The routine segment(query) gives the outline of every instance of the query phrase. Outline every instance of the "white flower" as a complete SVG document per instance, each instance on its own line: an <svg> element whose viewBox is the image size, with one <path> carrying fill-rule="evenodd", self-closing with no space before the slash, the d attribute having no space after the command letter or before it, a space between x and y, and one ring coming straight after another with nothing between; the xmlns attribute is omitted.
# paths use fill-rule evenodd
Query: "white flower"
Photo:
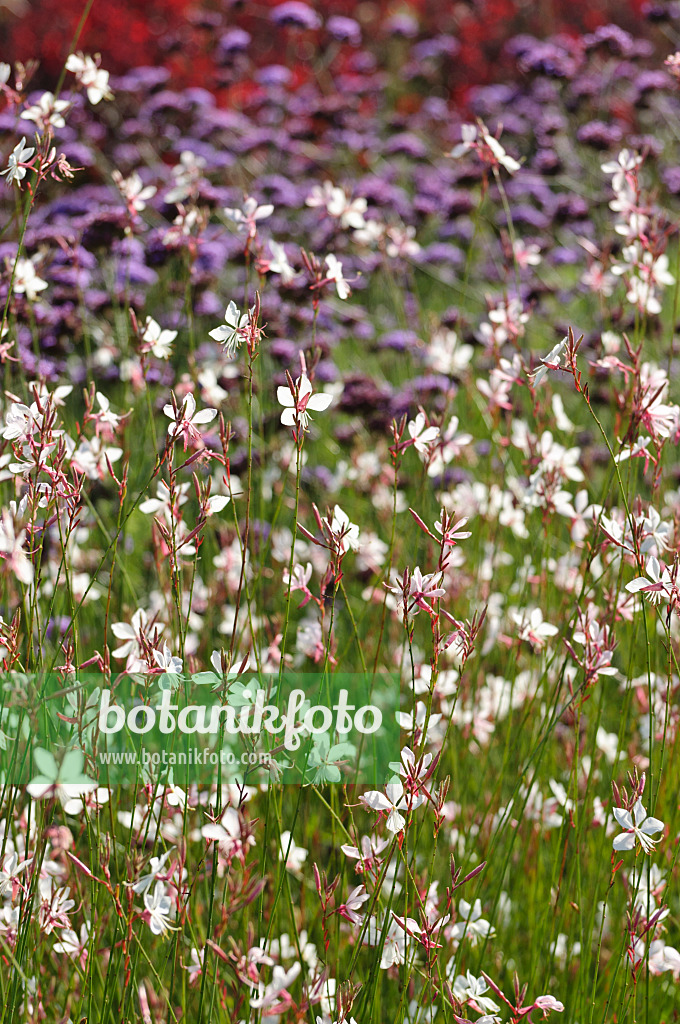
<svg viewBox="0 0 680 1024"><path fill-rule="evenodd" d="M348 549L357 550L360 548L361 544L359 537L360 532L358 526L350 522L349 518L337 503L334 507L331 531L339 541L339 549L341 553L346 553Z"/></svg>
<svg viewBox="0 0 680 1024"><path fill-rule="evenodd" d="M327 208L333 197L334 187L331 181L327 180L321 186L315 185L306 200L306 205L311 208L317 208L323 206Z"/></svg>
<svg viewBox="0 0 680 1024"><path fill-rule="evenodd" d="M37 275L34 264L30 258L19 258L16 263L14 278L13 289L16 294L24 294L29 301L35 301L39 293L48 287L47 282L43 280Z"/></svg>
<svg viewBox="0 0 680 1024"><path fill-rule="evenodd" d="M34 566L23 548L26 538L26 529L16 532L15 523L9 510L3 508L0 520L0 559L13 575L22 583L27 585L33 582L34 576Z"/></svg>
<svg viewBox="0 0 680 1024"><path fill-rule="evenodd" d="M345 903L342 905L343 915L354 924L359 923L362 919L359 912L363 904L370 899L370 895L366 890L363 884L354 888L350 893Z"/></svg>
<svg viewBox="0 0 680 1024"><path fill-rule="evenodd" d="M461 898L458 907L458 919L451 929L451 936L458 941L467 936L473 946L479 939L495 935L495 929L489 922L482 918L482 909L480 899L476 899L473 905Z"/></svg>
<svg viewBox="0 0 680 1024"><path fill-rule="evenodd" d="M487 982L483 977L477 978L468 970L465 977L461 976L456 977L453 984L453 992L455 999L461 1003L472 1002L480 1011L493 1014L499 1012L499 1006L484 994L490 989ZM453 965L455 961L450 961L446 971Z"/></svg>
<svg viewBox="0 0 680 1024"><path fill-rule="evenodd" d="M157 358L162 359L166 359L171 355L172 347L172 343L176 337L178 332L160 328L162 327L149 315L146 320L144 331L141 340L151 353Z"/></svg>
<svg viewBox="0 0 680 1024"><path fill-rule="evenodd" d="M558 631L557 627L544 621L540 608L535 608L530 611L526 608L521 611L511 610L510 616L519 628L517 635L519 640L526 640L537 649L543 648L546 639L556 635Z"/></svg>
<svg viewBox="0 0 680 1024"><path fill-rule="evenodd" d="M308 850L295 844L290 831L285 831L281 833L281 846L279 852L279 860L285 860L285 865L286 869L296 876L301 877L303 865L308 857Z"/></svg>
<svg viewBox="0 0 680 1024"><path fill-rule="evenodd" d="M520 164L513 158L508 155L497 139L487 134L484 137L484 141L500 165L504 167L510 174L514 173L520 169Z"/></svg>
<svg viewBox="0 0 680 1024"><path fill-rule="evenodd" d="M343 276L342 264L333 253L326 256L325 261L327 268L326 276L328 281L335 281L337 293L340 299L347 299L350 293L350 289L349 285Z"/></svg>
<svg viewBox="0 0 680 1024"><path fill-rule="evenodd" d="M166 404L163 410L166 416L170 417L171 422L168 427L168 432L174 442L181 436L184 441L185 450L189 441L202 442L202 436L199 427L210 423L217 415L217 410L209 408L196 412L196 402L192 393L188 393L185 397L181 407L176 412L171 404Z"/></svg>
<svg viewBox="0 0 680 1024"><path fill-rule="evenodd" d="M415 241L415 226L409 226L405 227L391 226L386 229L386 234L388 241L386 245L386 254L391 258L403 257L404 258L410 258L416 255L420 252L420 247L419 243Z"/></svg>
<svg viewBox="0 0 680 1024"><path fill-rule="evenodd" d="M144 896L144 904L148 917L148 922L153 934L163 936L170 930L177 930L169 923L173 916L173 908L171 898L165 894L165 885L161 882L157 882L152 896L147 891Z"/></svg>
<svg viewBox="0 0 680 1024"><path fill-rule="evenodd" d="M252 197L246 197L242 208L224 208L223 211L226 217L236 223L239 233L245 233L250 239L255 238L257 231L256 222L269 217L274 211L273 205L269 204L259 206L256 199Z"/></svg>
<svg viewBox="0 0 680 1024"><path fill-rule="evenodd" d="M171 169L175 180L175 186L165 195L166 203L178 203L190 196L192 192L196 190L202 175L202 171L206 163L205 159L188 150L180 152L180 163Z"/></svg>
<svg viewBox="0 0 680 1024"><path fill-rule="evenodd" d="M15 147L8 159L8 165L6 169L0 172L3 175L7 175L6 184L11 185L14 181L19 182L26 176L26 168L20 165L29 162L33 156L35 149L26 145L26 139L24 136Z"/></svg>
<svg viewBox="0 0 680 1024"><path fill-rule="evenodd" d="M637 839L645 853L651 853L658 839L649 838L654 834L664 829L664 823L658 819L651 817L647 817L646 810L639 799L633 808L632 813L626 809L617 807L612 809L614 816L619 825L625 830L613 839L613 848L618 851L628 851L634 849Z"/></svg>
<svg viewBox="0 0 680 1024"><path fill-rule="evenodd" d="M231 495L213 495L208 498L206 505L206 515L211 516L222 511L229 503L231 499Z"/></svg>
<svg viewBox="0 0 680 1024"><path fill-rule="evenodd" d="M296 272L289 262L284 246L274 241L269 240L269 246L272 256L267 262L267 269L272 273L279 274L284 284L288 283L295 278Z"/></svg>
<svg viewBox="0 0 680 1024"><path fill-rule="evenodd" d="M155 660L159 668L164 672L176 675L182 673L183 663L179 657L173 656L167 642L164 642L163 650L161 651L154 649L153 654Z"/></svg>
<svg viewBox="0 0 680 1024"><path fill-rule="evenodd" d="M333 395L323 392L313 394L312 384L304 372L294 383L294 390L291 391L290 385L277 387L277 400L284 408L281 418L281 425L295 427L298 422L303 431L307 431L310 420L309 411L325 411L331 403Z"/></svg>
<svg viewBox="0 0 680 1024"><path fill-rule="evenodd" d="M127 666L129 671L147 671L145 662L142 657L144 652L142 642L142 638L148 624L148 616L144 609L137 609L134 613L130 623L124 622L116 622L111 624L111 630L116 639L122 642L120 646L113 651L113 656L119 658L128 658Z"/></svg>
<svg viewBox="0 0 680 1024"><path fill-rule="evenodd" d="M301 963L295 962L288 971L278 965L274 965L272 980L266 987L263 982L259 982L257 996L252 996L250 1001L251 1009L262 1009L280 1002L280 996L298 976L301 970Z"/></svg>
<svg viewBox="0 0 680 1024"><path fill-rule="evenodd" d="M44 92L37 104L27 108L20 115L22 119L34 121L41 132L49 128L60 128L65 126L65 121L61 113L69 107L68 101L56 100L52 92Z"/></svg>
<svg viewBox="0 0 680 1024"><path fill-rule="evenodd" d="M243 340L243 330L247 327L250 317L254 310L242 314L232 299L225 311L223 324L209 332L210 337L223 345L230 358L240 346Z"/></svg>
<svg viewBox="0 0 680 1024"><path fill-rule="evenodd" d="M79 52L69 55L66 62L65 69L74 73L77 81L86 88L89 101L94 105L98 104L104 98L112 98L112 94L109 88L109 72L100 68L94 59Z"/></svg>
<svg viewBox="0 0 680 1024"><path fill-rule="evenodd" d="M456 332L442 328L434 333L426 351L426 359L429 366L437 372L454 376L462 373L468 366L475 351L471 345L461 343Z"/></svg>
<svg viewBox="0 0 680 1024"><path fill-rule="evenodd" d="M106 425L115 431L118 427L120 420L120 415L111 412L109 398L100 392L96 392L96 398L101 411L97 416L97 421Z"/></svg>
<svg viewBox="0 0 680 1024"><path fill-rule="evenodd" d="M632 152L627 149L623 149L619 153L615 161L609 161L601 165L602 173L614 175L611 182L613 191L618 193L624 190L627 185L627 175L633 172L642 162L642 156L634 151Z"/></svg>
<svg viewBox="0 0 680 1024"><path fill-rule="evenodd" d="M255 842L254 836L250 835L243 837L239 815L235 808L227 807L219 822L211 822L201 827L201 835L210 841L216 841L219 845L220 850L228 857L238 854L245 847L253 846Z"/></svg>
<svg viewBox="0 0 680 1024"><path fill-rule="evenodd" d="M338 218L343 228L362 229L365 225L364 215L367 208L367 200L361 196L350 201L343 189L339 187L332 187L326 207L330 216Z"/></svg>
<svg viewBox="0 0 680 1024"><path fill-rule="evenodd" d="M535 1006L542 1010L545 1017L549 1011L564 1012L564 1004L551 995L547 994L539 997L535 1001Z"/></svg>
<svg viewBox="0 0 680 1024"><path fill-rule="evenodd" d="M382 812L389 812L386 823L387 829L395 834L401 832L406 824L406 820L400 812L408 809L409 804L402 785L400 781L396 781L385 786L385 793L378 791L371 791L358 798L371 810Z"/></svg>
<svg viewBox="0 0 680 1024"><path fill-rule="evenodd" d="M472 150L476 151L484 162L493 166L498 164L505 168L511 174L520 169L520 164L506 153L499 141L489 134L488 130L480 121L481 129L472 124L465 124L461 126L461 143L454 147L448 155L453 158L457 158Z"/></svg>
<svg viewBox="0 0 680 1024"><path fill-rule="evenodd" d="M127 179L117 169L112 172L112 177L131 212L142 212L146 206L146 201L154 196L157 190L155 186L144 187L141 177L135 170Z"/></svg>
<svg viewBox="0 0 680 1024"><path fill-rule="evenodd" d="M546 356L540 359L542 365L535 371L528 376L534 387L538 385L547 374L549 369L558 369L560 366L560 361L567 344L568 339L566 336L562 341L555 345Z"/></svg>
<svg viewBox="0 0 680 1024"><path fill-rule="evenodd" d="M104 445L100 437L95 436L91 440L83 439L72 457L72 466L90 479L104 479L108 472L108 464L117 462L123 454L122 448Z"/></svg>
<svg viewBox="0 0 680 1024"><path fill-rule="evenodd" d="M3 899L11 894L14 885L17 880L20 873L32 862L32 858L19 862L17 853L14 851L5 855L4 859L0 860L0 899Z"/></svg>
<svg viewBox="0 0 680 1024"><path fill-rule="evenodd" d="M477 139L478 132L476 126L472 124L463 124L461 127L461 142L452 149L448 155L453 158L458 158L462 156L473 148Z"/></svg>
<svg viewBox="0 0 680 1024"><path fill-rule="evenodd" d="M387 969L394 965L403 964L406 959L407 946L414 933L420 933L421 929L416 920L407 917L403 922L405 927L393 916L386 935L383 947L380 965L382 969ZM383 928L373 917L369 922L365 940L368 944L374 946L379 945L382 940Z"/></svg>
<svg viewBox="0 0 680 1024"><path fill-rule="evenodd" d="M414 446L417 451L422 454L426 454L429 446L439 437L439 427L435 426L426 427L426 418L423 412L419 412L415 419L408 422L408 430L410 435L414 442Z"/></svg>
<svg viewBox="0 0 680 1024"><path fill-rule="evenodd" d="M673 593L673 582L670 570L666 565L662 569L659 561L655 556L651 556L647 561L645 568L646 577L641 576L636 578L626 585L626 590L632 593L641 592L647 596L651 602L656 604L661 601L669 601Z"/></svg>
<svg viewBox="0 0 680 1024"><path fill-rule="evenodd" d="M428 717L426 704L422 701L417 701L415 711L411 712L396 712L396 718L398 723L402 729L412 733L415 729L423 731L427 721L427 734L435 729L442 717L441 713L430 713L429 718ZM417 803L412 804L415 806L425 798L421 796L416 799ZM445 593L442 589L441 594Z"/></svg>
<svg viewBox="0 0 680 1024"><path fill-rule="evenodd" d="M55 953L66 955L74 959L78 958L87 950L89 943L90 923L87 921L81 925L80 936L70 928L65 929L60 932L60 940L54 944L53 949Z"/></svg>
<svg viewBox="0 0 680 1024"><path fill-rule="evenodd" d="M131 888L136 894L141 895L148 892L157 875L159 875L173 850L169 850L158 857L152 856L150 859L147 873L139 877L137 881L131 884Z"/></svg>

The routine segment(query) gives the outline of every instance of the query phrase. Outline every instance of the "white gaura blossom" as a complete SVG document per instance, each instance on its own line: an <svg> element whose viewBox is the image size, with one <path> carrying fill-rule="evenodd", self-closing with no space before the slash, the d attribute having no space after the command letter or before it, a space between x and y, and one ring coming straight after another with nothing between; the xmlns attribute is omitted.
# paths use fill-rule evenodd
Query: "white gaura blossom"
<svg viewBox="0 0 680 1024"><path fill-rule="evenodd" d="M545 645L545 640L558 634L558 628L544 620L540 608L532 609L510 610L510 616L518 628L517 639L528 641L534 648L539 649Z"/></svg>
<svg viewBox="0 0 680 1024"><path fill-rule="evenodd" d="M225 311L223 324L209 332L209 336L219 343L223 345L226 352L229 357L233 356L244 340L243 333L249 322L250 317L254 312L254 308L248 312L242 313L232 299Z"/></svg>
<svg viewBox="0 0 680 1024"><path fill-rule="evenodd" d="M325 392L313 394L313 386L304 372L294 383L294 390L289 386L278 386L277 391L277 400L284 408L281 418L282 425L292 427L299 423L303 431L307 431L310 420L309 411L325 411L331 403L333 396Z"/></svg>
<svg viewBox="0 0 680 1024"><path fill-rule="evenodd" d="M150 890L151 886L158 875L160 875L169 857L171 856L172 850L170 850L157 857L152 855L149 862L147 874L142 875L133 883L128 883L134 892L139 895L145 894Z"/></svg>
<svg viewBox="0 0 680 1024"><path fill-rule="evenodd" d="M295 962L288 971L278 965L274 965L271 983L266 985L259 981L257 995L253 995L250 1000L251 1009L264 1009L282 1001L283 994L297 977L301 970L301 963Z"/></svg>
<svg viewBox="0 0 680 1024"><path fill-rule="evenodd" d="M333 518L331 524L331 531L338 540L339 549L341 553L345 553L350 549L356 551L361 547L359 527L355 524L351 523L346 513L336 504L333 511Z"/></svg>
<svg viewBox="0 0 680 1024"><path fill-rule="evenodd" d="M40 292L46 289L48 286L47 282L40 278L37 273L33 261L29 258L19 258L16 263L14 275L13 288L15 294L24 294L29 301L36 301Z"/></svg>
<svg viewBox="0 0 680 1024"><path fill-rule="evenodd" d="M476 899L473 905L461 897L458 907L458 918L451 929L451 937L458 942L465 937L470 941L475 946L478 940L493 936L495 932L494 927L482 917L482 908L480 899Z"/></svg>
<svg viewBox="0 0 680 1024"><path fill-rule="evenodd" d="M331 253L325 257L327 280L335 283L337 293L340 299L347 299L350 294L350 287L343 275L343 264L339 261L335 255Z"/></svg>
<svg viewBox="0 0 680 1024"><path fill-rule="evenodd" d="M279 853L279 860L285 860L285 866L287 870L298 877L302 877L302 869L308 855L308 850L295 844L290 831L285 831L281 833L281 843Z"/></svg>
<svg viewBox="0 0 680 1024"><path fill-rule="evenodd" d="M33 582L34 576L34 567L24 548L26 537L26 530L17 531L11 512L5 509L1 512L0 525L0 558L5 568L20 582L27 585Z"/></svg>
<svg viewBox="0 0 680 1024"><path fill-rule="evenodd" d="M406 820L401 811L407 811L409 806L409 799L400 780L386 784L384 793L377 791L371 791L360 797L360 801L372 810L387 814L386 826L389 831L396 834L402 831L406 824Z"/></svg>
<svg viewBox="0 0 680 1024"><path fill-rule="evenodd" d="M367 209L367 200L363 197L349 199L343 188L333 185L331 181L326 180L322 186L315 185L306 200L306 206L313 208L325 207L329 215L339 220L341 227L359 230L365 226L365 220L364 215Z"/></svg>
<svg viewBox="0 0 680 1024"><path fill-rule="evenodd" d="M26 176L26 167L21 165L29 162L35 153L35 148L26 146L26 139L24 136L15 147L8 159L8 165L6 169L0 171L0 175L7 175L6 181L7 185L11 185L14 181L19 182Z"/></svg>
<svg viewBox="0 0 680 1024"><path fill-rule="evenodd" d="M380 965L382 969L387 969L395 965L403 964L406 960L407 954L407 946L412 944L414 934L420 932L421 928L417 921L409 917L405 918L403 923L405 927L393 916L387 931L383 947ZM371 946L379 945L382 940L383 926L378 924L375 918L370 918L365 940Z"/></svg>
<svg viewBox="0 0 680 1024"><path fill-rule="evenodd" d="M419 412L414 420L409 421L408 426L408 430L414 446L416 450L421 454L427 454L430 445L439 438L439 427L432 425L426 427L426 418L424 412Z"/></svg>
<svg viewBox="0 0 680 1024"><path fill-rule="evenodd" d="M668 603L676 590L671 571L667 566L663 566L655 556L650 556L647 560L645 567L645 576L639 576L626 585L626 590L631 593L641 592L654 604L661 602Z"/></svg>
<svg viewBox="0 0 680 1024"><path fill-rule="evenodd" d="M57 100L52 92L44 92L36 104L25 109L20 115L22 119L33 121L36 125L39 131L43 132L50 128L61 128L65 126L65 121L62 113L69 108L69 102L65 100Z"/></svg>
<svg viewBox="0 0 680 1024"><path fill-rule="evenodd" d="M223 211L226 217L236 224L238 232L247 235L248 239L255 239L257 232L257 222L270 217L274 210L274 206L270 204L258 205L256 198L246 196L242 208L224 208Z"/></svg>
<svg viewBox="0 0 680 1024"><path fill-rule="evenodd" d="M462 141L450 151L449 156L453 158L458 158L471 151L475 151L483 162L492 166L501 166L511 174L520 169L520 164L506 153L499 141L490 134L487 128L483 123L479 121L479 127L473 124L465 124L461 126L461 135Z"/></svg>
<svg viewBox="0 0 680 1024"><path fill-rule="evenodd" d="M94 105L98 104L102 99L111 99L113 95L109 87L109 73L98 66L99 54L94 58L85 55L81 52L69 54L65 66L66 70L74 73L76 79L87 91L88 100Z"/></svg>
<svg viewBox="0 0 680 1024"><path fill-rule="evenodd" d="M473 1003L479 1011L494 1014L499 1011L499 1006L485 994L489 989L488 982L482 977L477 978L468 970L465 976L458 975L455 979L453 985L453 993L456 1000L462 1004L467 1003ZM455 968L455 961L451 960L447 966L447 974L452 974L451 968Z"/></svg>
<svg viewBox="0 0 680 1024"><path fill-rule="evenodd" d="M146 320L143 334L141 339L144 345L156 358L163 359L168 359L172 351L172 343L177 336L177 331L162 329L160 325L149 315Z"/></svg>
<svg viewBox="0 0 680 1024"><path fill-rule="evenodd" d="M111 624L111 631L118 641L122 641L119 647L112 652L114 657L128 659L128 671L145 671L146 663L143 659L144 650L142 641L149 622L148 616L145 610L140 608L136 610L132 616L130 623L124 622L115 622ZM161 628L157 624L154 628L156 632L160 632Z"/></svg>
<svg viewBox="0 0 680 1024"><path fill-rule="evenodd" d="M157 880L153 894L146 892L144 896L144 904L150 928L154 935L165 936L168 931L177 930L170 923L174 915L172 900L165 892L165 884Z"/></svg>
<svg viewBox="0 0 680 1024"><path fill-rule="evenodd" d="M296 277L296 272L290 263L283 245L272 240L269 240L269 247L272 254L271 258L266 261L267 268L269 272L280 275L283 284L289 283Z"/></svg>
<svg viewBox="0 0 680 1024"><path fill-rule="evenodd" d="M195 398L192 393L187 393L181 406L176 411L170 403L165 405L163 411L171 420L168 426L168 432L173 442L182 437L185 451L189 442L202 443L202 434L199 428L208 424L217 416L217 410L210 408L197 411Z"/></svg>
<svg viewBox="0 0 680 1024"><path fill-rule="evenodd" d="M659 840L650 838L656 833L662 832L665 826L663 822L653 817L648 817L642 802L638 800L631 811L618 807L613 808L614 817L624 831L613 839L613 848L618 851L628 851L634 849L638 840L644 852L648 854L654 850L654 844Z"/></svg>
<svg viewBox="0 0 680 1024"><path fill-rule="evenodd" d="M112 173L112 177L131 213L140 213L146 208L146 201L154 196L157 190L155 186L144 186L140 175L135 171L126 179L119 170L115 169Z"/></svg>
<svg viewBox="0 0 680 1024"><path fill-rule="evenodd" d="M86 439L82 440L79 446L73 454L72 465L78 472L85 474L88 478L93 480L105 478L109 472L108 466L118 461L123 453L122 449L114 446L106 446L99 437L95 436L91 440Z"/></svg>
<svg viewBox="0 0 680 1024"><path fill-rule="evenodd" d="M618 193L625 187L629 176L642 164L642 156L638 153L624 148L619 153L615 161L609 161L601 165L601 169L603 173L612 175L612 189Z"/></svg>
<svg viewBox="0 0 680 1024"><path fill-rule="evenodd" d="M339 187L332 187L331 196L326 207L330 216L339 219L341 227L358 230L364 227L365 221L364 215L367 209L367 200L363 197L357 197L353 199L349 199L343 189Z"/></svg>
<svg viewBox="0 0 680 1024"><path fill-rule="evenodd" d="M529 379L535 388L547 374L549 369L555 370L560 369L561 359L567 345L568 339L569 338L565 337L551 349L548 354L540 359L541 366L536 370L529 374Z"/></svg>

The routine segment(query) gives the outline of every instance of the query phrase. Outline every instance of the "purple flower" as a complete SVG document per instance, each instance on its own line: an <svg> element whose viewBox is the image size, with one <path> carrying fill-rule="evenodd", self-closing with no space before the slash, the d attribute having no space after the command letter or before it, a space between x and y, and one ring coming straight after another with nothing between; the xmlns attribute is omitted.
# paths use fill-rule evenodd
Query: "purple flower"
<svg viewBox="0 0 680 1024"><path fill-rule="evenodd" d="M299 0L287 0L272 10L271 17L275 24L286 27L313 30L318 29L322 23L321 17L315 10Z"/></svg>
<svg viewBox="0 0 680 1024"><path fill-rule="evenodd" d="M614 124L608 124L599 120L595 120L587 123L580 128L577 133L577 140L598 149L608 149L617 146L621 141L623 137L623 133L620 127Z"/></svg>
<svg viewBox="0 0 680 1024"><path fill-rule="evenodd" d="M663 172L662 176L664 183L670 192L675 195L680 194L680 167L674 167L669 168Z"/></svg>
<svg viewBox="0 0 680 1024"><path fill-rule="evenodd" d="M420 41L413 46L412 53L414 59L418 62L443 56L453 57L456 56L460 49L460 43L452 36L444 34Z"/></svg>
<svg viewBox="0 0 680 1024"><path fill-rule="evenodd" d="M385 28L388 33L406 38L413 38L418 34L419 26L417 20L411 15L405 12L398 12L391 16L385 23Z"/></svg>
<svg viewBox="0 0 680 1024"><path fill-rule="evenodd" d="M537 151L533 159L531 166L537 170L540 174L549 175L558 173L562 167L562 162L556 153L552 149L545 148Z"/></svg>
<svg viewBox="0 0 680 1024"><path fill-rule="evenodd" d="M260 84L270 86L277 86L288 85L292 79L292 71L283 65L273 64L260 68L255 75L256 79Z"/></svg>
<svg viewBox="0 0 680 1024"><path fill-rule="evenodd" d="M384 151L387 154L395 154L400 153L414 158L423 159L427 156L428 149L424 142L418 137L412 133L408 132L403 132L394 136L385 144Z"/></svg>
<svg viewBox="0 0 680 1024"><path fill-rule="evenodd" d="M586 49L592 49L606 45L610 52L617 55L628 55L632 52L634 41L633 37L619 26L612 24L599 27L593 34L584 37L583 42Z"/></svg>
<svg viewBox="0 0 680 1024"><path fill-rule="evenodd" d="M361 42L361 29L359 23L353 19L339 15L329 17L326 23L326 29L332 37L339 41L346 42L358 46Z"/></svg>
<svg viewBox="0 0 680 1024"><path fill-rule="evenodd" d="M418 343L418 337L416 333L410 330L398 329L387 333L382 337L378 343L379 349L392 349L398 351L404 351L415 348Z"/></svg>

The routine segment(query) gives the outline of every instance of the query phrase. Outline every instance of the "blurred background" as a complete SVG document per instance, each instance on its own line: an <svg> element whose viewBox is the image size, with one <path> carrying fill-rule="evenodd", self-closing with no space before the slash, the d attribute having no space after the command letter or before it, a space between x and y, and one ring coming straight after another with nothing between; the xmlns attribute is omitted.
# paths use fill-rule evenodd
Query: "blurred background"
<svg viewBox="0 0 680 1024"><path fill-rule="evenodd" d="M664 25L679 3L627 0L411 0L317 0L308 4L292 0L258 0L249 3L171 0L93 0L87 7L83 0L4 0L0 5L0 37L4 61L41 62L32 84L48 87L60 72L86 8L87 16L77 49L102 54L102 65L116 75L138 66L163 66L169 70L173 87L203 87L219 95L222 105L237 105L263 66L285 66L298 83L320 74L332 62L335 75L345 60L350 68L359 42L381 47L380 62L386 61L391 69L412 54L413 43L421 37L436 47L438 38L445 63L444 87L446 98L463 104L469 87L506 79L517 71L505 45L511 37L526 33L541 39L560 33L571 35L592 31L611 22L649 39L664 52Z"/></svg>

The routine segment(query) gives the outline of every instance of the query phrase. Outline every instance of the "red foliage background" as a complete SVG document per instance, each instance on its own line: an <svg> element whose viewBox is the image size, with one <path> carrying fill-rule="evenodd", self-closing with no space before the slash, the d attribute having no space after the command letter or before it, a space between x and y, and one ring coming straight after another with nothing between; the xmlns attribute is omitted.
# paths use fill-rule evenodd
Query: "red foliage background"
<svg viewBox="0 0 680 1024"><path fill-rule="evenodd" d="M249 53L256 64L286 63L295 65L297 76L303 79L324 46L324 32L301 32L275 28L268 19L269 11L283 0L257 0L253 2L207 3L199 7L191 0L94 0L77 48L102 55L102 65L116 74L140 65L167 66L172 73L174 86L190 85L217 88L213 52L216 36L235 25L249 31L253 40ZM462 45L456 61L456 78L471 85L496 80L508 71L501 59L504 42L519 31L543 37L559 32L575 34L612 21L631 31L641 31L644 0L435 0L310 0L310 5L324 18L336 13L356 18L362 25L365 40L377 38L392 14L407 13L416 18L423 34L452 33ZM18 16L0 8L0 37L5 61L40 59L43 76L55 77L63 65L85 6L83 0L16 0L26 4L25 14Z"/></svg>

